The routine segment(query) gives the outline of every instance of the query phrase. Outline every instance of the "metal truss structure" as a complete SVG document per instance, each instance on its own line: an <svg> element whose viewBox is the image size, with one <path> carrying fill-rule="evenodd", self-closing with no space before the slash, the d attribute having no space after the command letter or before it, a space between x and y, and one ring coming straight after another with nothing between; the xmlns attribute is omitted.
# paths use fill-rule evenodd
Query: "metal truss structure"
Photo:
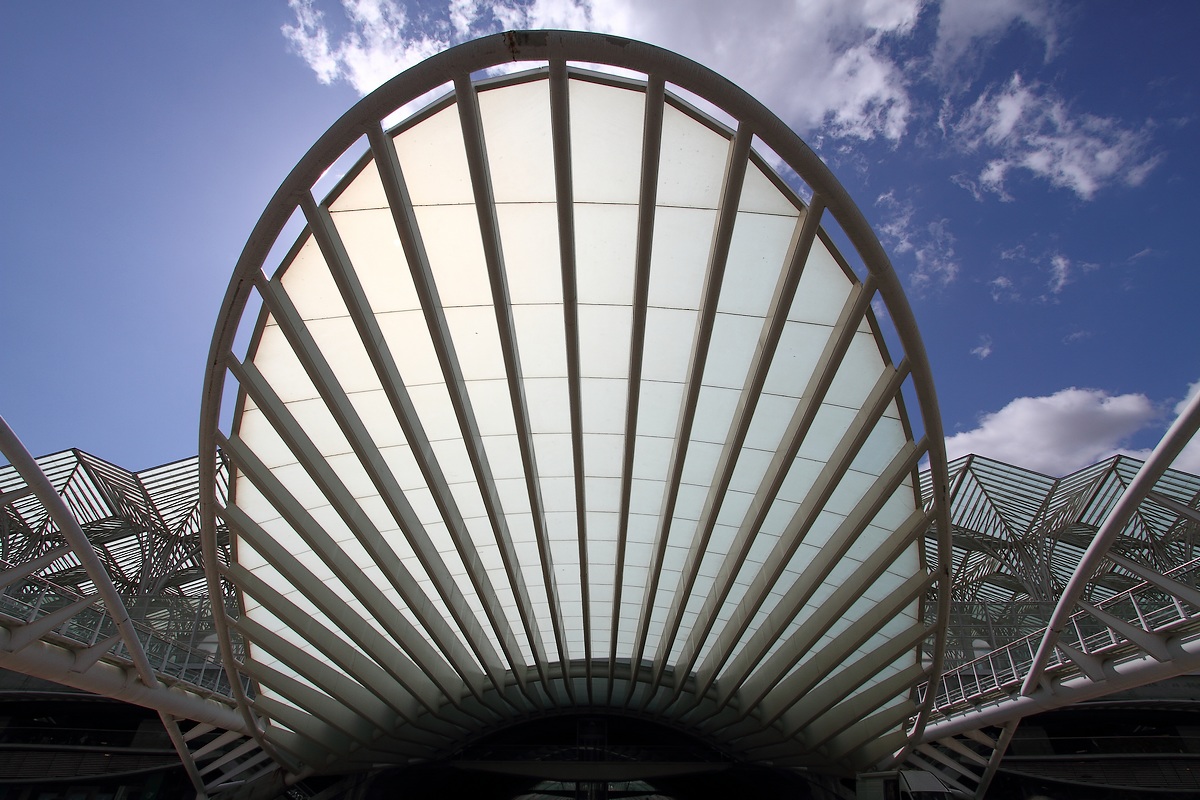
<svg viewBox="0 0 1200 800"><path fill-rule="evenodd" d="M135 474L78 450L66 451L34 460L0 417L0 454L12 463L0 469L0 530L3 552L0 562L0 667L156 710L200 798L272 775L278 769L246 731L245 720L237 713L227 673L216 654L213 603L199 565L198 459L190 458ZM226 467L218 461L219 486L225 486ZM222 609L232 598L220 597L215 606ZM182 730L180 720L193 722Z"/></svg>
<svg viewBox="0 0 1200 800"><path fill-rule="evenodd" d="M970 455L952 465L954 476L955 592L945 673L922 688L922 698L934 697L934 714L909 762L936 772L977 797L983 796L1022 717L1140 686L1200 668L1200 550L1200 478L1168 469L1200 426L1200 398L1192 399L1145 463L1119 456L1056 480Z"/></svg>

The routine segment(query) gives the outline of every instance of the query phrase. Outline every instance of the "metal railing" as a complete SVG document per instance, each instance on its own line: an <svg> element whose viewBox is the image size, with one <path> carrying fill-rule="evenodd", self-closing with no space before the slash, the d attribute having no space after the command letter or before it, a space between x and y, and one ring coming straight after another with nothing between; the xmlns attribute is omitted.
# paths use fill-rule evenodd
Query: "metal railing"
<svg viewBox="0 0 1200 800"><path fill-rule="evenodd" d="M116 641L104 656L130 664L134 660L119 636L117 625L106 611L101 598L89 598L39 577L31 575L16 581L0 592L0 621L7 618L21 625L27 625L74 605L90 600L63 622L52 629L52 633L77 645L90 648L111 638ZM185 684L193 689L232 699L232 691L228 678L217 653L185 644L135 619L133 626L154 670L164 682ZM13 567L0 559L0 570ZM250 691L250 679L245 679L245 690Z"/></svg>
<svg viewBox="0 0 1200 800"><path fill-rule="evenodd" d="M1046 630L1043 626L1018 639L945 671L939 680L933 708L935 717L951 717L984 705L1003 701L1018 694ZM1147 581L1095 604L1097 608L1151 634L1169 633L1190 639L1200 635L1200 610ZM1076 612L1062 631L1059 643L1088 657L1108 659L1145 654L1142 647L1085 609ZM1084 668L1055 649L1046 668L1047 679L1062 678L1084 673ZM1164 576L1193 586L1200 571L1200 559L1195 559L1170 570ZM927 697L928 683L918 689L920 701Z"/></svg>

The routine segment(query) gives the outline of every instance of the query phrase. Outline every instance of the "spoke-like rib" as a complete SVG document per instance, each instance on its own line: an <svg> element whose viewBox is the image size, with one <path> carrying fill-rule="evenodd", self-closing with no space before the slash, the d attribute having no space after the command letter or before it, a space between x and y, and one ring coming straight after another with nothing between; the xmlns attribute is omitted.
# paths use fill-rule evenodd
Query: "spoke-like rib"
<svg viewBox="0 0 1200 800"><path fill-rule="evenodd" d="M542 575L548 600L550 615L560 661L561 678L568 698L575 703L574 688L570 675L569 654L547 529L518 348L495 203L477 94L469 75L458 75L453 79L482 242L514 419L518 444L521 454L534 530L541 558Z"/></svg>
<svg viewBox="0 0 1200 800"><path fill-rule="evenodd" d="M685 394L677 426L647 586L639 623L630 692L634 687L649 633L662 565L668 544L712 336L721 289L753 136L750 125L742 123L731 141L727 158L693 343L685 384ZM651 699L662 678L676 631L664 627L646 700Z"/></svg>
<svg viewBox="0 0 1200 800"><path fill-rule="evenodd" d="M471 406L462 372L411 201L396 153L393 140L375 126L368 132L379 173L426 322L475 477L517 606L541 684L548 685L546 669L547 659L538 624L515 550L474 412Z"/></svg>
<svg viewBox="0 0 1200 800"><path fill-rule="evenodd" d="M685 585L674 596L668 618L668 629L676 630L691 598L691 590L708 549L708 545L762 393L801 278L817 233L824 206L823 200L816 195L797 225L782 272L776 286L750 367L706 497L684 567ZM676 665L675 696L681 692L698 656L699 647L717 620L715 614L701 614L697 619ZM724 561L734 573L741 567L753 542L753 536L741 536ZM715 592L708 595L718 609L725 596L714 597ZM726 594L732 584L727 584L722 588Z"/></svg>
<svg viewBox="0 0 1200 800"><path fill-rule="evenodd" d="M507 619L480 559L450 488L406 388L394 357L327 209L317 207L307 195L301 205L391 406L464 565L472 585L513 673L524 688L524 665ZM421 527L403 529L415 553L470 642L473 650L498 690L503 690L503 674L489 643L478 635L476 618L432 542ZM385 481L379 490L398 488Z"/></svg>
<svg viewBox="0 0 1200 800"><path fill-rule="evenodd" d="M651 260L665 97L665 84L661 77L651 75L647 80L635 260L635 282L632 309L632 322L624 441L611 631L609 672L615 681L619 631L623 618L621 610L624 585L624 571L636 444ZM606 700L611 702L613 686L610 682Z"/></svg>
<svg viewBox="0 0 1200 800"><path fill-rule="evenodd" d="M592 674L592 637L587 525L586 479L584 454L575 245L574 193L572 176L568 76L565 61L554 61L550 66L550 104L561 270L574 481L584 648L585 687L589 703L593 697Z"/></svg>
<svg viewBox="0 0 1200 800"><path fill-rule="evenodd" d="M363 467L380 493L381 498L401 528L418 540L425 535L420 520L401 490L387 463L296 308L277 279L260 278L258 285L264 304L270 311ZM310 473L329 479L326 486L334 497L341 497L349 507L339 510L374 560L441 648L452 667L461 675L466 686L476 697L480 694L474 663L439 612L428 606L428 598L366 515L341 484L313 446L315 458ZM285 425L289 417L277 397L274 404L263 409L271 412L275 421ZM305 436L298 425L293 425L289 436L302 451ZM265 392L266 382L261 382L258 389ZM340 553L342 548L332 545Z"/></svg>

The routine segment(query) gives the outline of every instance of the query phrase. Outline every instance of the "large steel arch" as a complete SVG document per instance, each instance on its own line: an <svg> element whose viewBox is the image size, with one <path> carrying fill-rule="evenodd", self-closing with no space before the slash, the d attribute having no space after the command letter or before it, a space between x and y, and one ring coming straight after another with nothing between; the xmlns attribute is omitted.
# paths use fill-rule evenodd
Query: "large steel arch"
<svg viewBox="0 0 1200 800"><path fill-rule="evenodd" d="M844 771L869 766L916 741L924 721L913 689L940 671L948 595L945 568L930 572L923 548L930 522L939 528L937 565L950 563L943 437L928 365L908 304L880 244L831 172L783 123L740 89L693 62L649 45L591 33L518 31L477 40L429 58L361 100L318 141L277 191L240 257L218 321L206 376L199 460L220 447L233 466L229 502L217 502L211 474L201 474L207 570L213 597L232 584L241 614L220 621L226 664L255 687L237 700L265 747L299 775L439 758L518 719L584 710L640 715L687 730L739 759ZM447 93L391 129L382 120L440 88ZM222 564L211 537L218 517L230 528L234 558ZM915 470L929 457L935 500L923 507ZM885 308L901 352L891 356L874 309ZM861 266L852 269L825 227L848 240ZM530 61L533 71L483 78L481 73ZM336 169L347 170L323 199L313 188ZM228 643L241 636L249 655L239 664ZM904 395L921 411L915 436Z"/></svg>

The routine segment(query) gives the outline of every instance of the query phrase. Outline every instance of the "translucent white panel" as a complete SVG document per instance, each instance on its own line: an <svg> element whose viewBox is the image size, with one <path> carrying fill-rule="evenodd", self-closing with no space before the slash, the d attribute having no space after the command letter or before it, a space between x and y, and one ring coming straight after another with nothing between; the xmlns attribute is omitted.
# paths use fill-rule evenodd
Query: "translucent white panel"
<svg viewBox="0 0 1200 800"><path fill-rule="evenodd" d="M342 483L354 498L363 498L377 495L378 491L355 454L345 454L328 458L327 463L334 471ZM303 494L299 496L306 505L312 504L314 499L306 498ZM281 476L280 472L276 470L276 475Z"/></svg>
<svg viewBox="0 0 1200 800"><path fill-rule="evenodd" d="M659 206L678 206L696 208L717 208L730 144L729 140L669 104L664 108L660 167L657 202Z"/></svg>
<svg viewBox="0 0 1200 800"><path fill-rule="evenodd" d="M543 378L539 379L528 379L525 383L525 395L529 411L529 426L534 433L563 433L571 431L568 382L566 378Z"/></svg>
<svg viewBox="0 0 1200 800"><path fill-rule="evenodd" d="M428 438L434 441L442 439L458 438L462 436L449 395L445 386L439 383L410 386L409 394Z"/></svg>
<svg viewBox="0 0 1200 800"><path fill-rule="evenodd" d="M335 214L333 218L348 256L374 314L419 309L420 305L403 253L390 210L384 209Z"/></svg>
<svg viewBox="0 0 1200 800"><path fill-rule="evenodd" d="M691 208L664 207L660 196L655 221L648 300L649 305L670 308L699 308L707 267L712 234L716 219L715 211Z"/></svg>
<svg viewBox="0 0 1200 800"><path fill-rule="evenodd" d="M418 208L416 214L442 306L491 305L492 299L486 263L484 259L477 214L474 206L438 206Z"/></svg>
<svg viewBox="0 0 1200 800"><path fill-rule="evenodd" d="M631 305L633 300L636 248L637 208L632 206L588 205L575 203L576 270L577 300L582 304Z"/></svg>
<svg viewBox="0 0 1200 800"><path fill-rule="evenodd" d="M411 386L440 382L443 375L439 361L428 332L424 315L419 311L377 315L377 320L406 385Z"/></svg>
<svg viewBox="0 0 1200 800"><path fill-rule="evenodd" d="M892 457L902 449L907 439L898 420L883 418L876 424L851 466L853 470L873 474L879 474L886 468Z"/></svg>
<svg viewBox="0 0 1200 800"><path fill-rule="evenodd" d="M658 528L658 515L631 514L628 522L627 539L630 545L637 543L648 544L655 541ZM637 487L640 482L646 486L655 483L648 481L635 481L633 486ZM662 484L658 486L659 496L661 497ZM627 558L627 563L634 563ZM642 565L649 563L647 559Z"/></svg>
<svg viewBox="0 0 1200 800"><path fill-rule="evenodd" d="M472 203L474 198L465 152L457 105L450 106L396 137L394 141L401 168L414 205L440 205Z"/></svg>
<svg viewBox="0 0 1200 800"><path fill-rule="evenodd" d="M883 373L884 365L876 342L870 333L860 332L853 336L841 366L830 387L826 400L828 402L855 408L861 407L865 402L878 377Z"/></svg>
<svg viewBox="0 0 1200 800"><path fill-rule="evenodd" d="M597 378L583 378L581 382L583 431L614 435L623 433L626 420L625 415L629 381Z"/></svg>
<svg viewBox="0 0 1200 800"><path fill-rule="evenodd" d="M726 269L726 276L721 289L718 309L728 313L764 316L767 312L779 275L786 267L786 257L796 222L791 218L759 215L739 212L736 218Z"/></svg>
<svg viewBox="0 0 1200 800"><path fill-rule="evenodd" d="M552 147L548 80L538 80L507 86L500 90L478 92L478 100L491 176L493 195L496 203L554 202L555 198L554 183L554 164Z"/></svg>
<svg viewBox="0 0 1200 800"><path fill-rule="evenodd" d="M574 457L571 436L567 433L551 433L549 434L534 434L533 438L539 473L542 477L570 477L574 475L573 461Z"/></svg>
<svg viewBox="0 0 1200 800"><path fill-rule="evenodd" d="M639 444L641 437L664 437L673 438L677 430L679 412L683 396L683 384L643 380L639 405L638 422Z"/></svg>
<svg viewBox="0 0 1200 800"><path fill-rule="evenodd" d="M844 475L825 506L827 510L844 516L850 514L856 505L868 496L875 480L874 476L859 472L847 471Z"/></svg>
<svg viewBox="0 0 1200 800"><path fill-rule="evenodd" d="M522 203L517 205L497 206L497 217L499 222L510 301L515 305L538 303L563 303L557 208L555 204Z"/></svg>
<svg viewBox="0 0 1200 800"><path fill-rule="evenodd" d="M570 516L569 525L566 520L556 518L557 531L576 539L575 517L576 501L573 477L543 477L540 482L542 493L543 510L546 512L548 521L555 512L568 512Z"/></svg>
<svg viewBox="0 0 1200 800"><path fill-rule="evenodd" d="M528 487L524 479L505 478L495 480L496 492L503 508L514 541L534 537L534 529L530 517Z"/></svg>
<svg viewBox="0 0 1200 800"><path fill-rule="evenodd" d="M672 525L671 536L671 541L679 541L679 537L685 536L684 530L689 531L686 535L690 537L690 533L695 527L694 522L699 519L701 510L707 494L707 486L698 486L690 484L681 484L678 491L675 509L675 518Z"/></svg>
<svg viewBox="0 0 1200 800"><path fill-rule="evenodd" d="M759 535L781 536L799 506L797 502L791 502L777 498L771 505L765 518L759 529ZM808 462L799 462L803 464Z"/></svg>
<svg viewBox="0 0 1200 800"><path fill-rule="evenodd" d="M615 306L581 305L577 311L581 374L586 377L600 377L619 378L628 376L630 336L632 316L630 308Z"/></svg>
<svg viewBox="0 0 1200 800"><path fill-rule="evenodd" d="M724 443L740 393L736 390L719 388L705 385L701 389L698 396L692 432L693 439L717 443Z"/></svg>
<svg viewBox="0 0 1200 800"><path fill-rule="evenodd" d="M482 436L488 437L515 433L515 425L507 381L499 379L470 381L466 383L467 392ZM536 409L531 409L531 414L536 414Z"/></svg>
<svg viewBox="0 0 1200 800"><path fill-rule="evenodd" d="M425 480L422 474L410 448L406 446L381 448L380 452L389 469L402 490L417 488L425 485Z"/></svg>
<svg viewBox="0 0 1200 800"><path fill-rule="evenodd" d="M505 363L496 324L495 312L490 307L446 308L446 318L454 343L463 377L466 381L502 379L506 376Z"/></svg>
<svg viewBox="0 0 1200 800"><path fill-rule="evenodd" d="M286 403L317 397L317 392L280 329L277 325L269 324L263 330L253 357L253 361L280 399Z"/></svg>
<svg viewBox="0 0 1200 800"><path fill-rule="evenodd" d="M799 458L794 460L789 468L783 484L778 494L778 499L798 504L804 501L820 472L823 466L822 462Z"/></svg>
<svg viewBox="0 0 1200 800"><path fill-rule="evenodd" d="M771 460L771 454L762 451L744 449L739 453L730 484L730 491L749 493L756 492L763 480L767 468Z"/></svg>
<svg viewBox="0 0 1200 800"><path fill-rule="evenodd" d="M561 305L527 305L513 307L512 312L518 344L522 373L527 378L550 377L561 377L567 375L566 349L563 334L563 314Z"/></svg>
<svg viewBox="0 0 1200 800"><path fill-rule="evenodd" d="M834 333L832 329L824 326L789 321L785 324L775 356L770 367L764 388L764 392L798 397L802 395L818 363L819 358L829 339Z"/></svg>
<svg viewBox="0 0 1200 800"><path fill-rule="evenodd" d="M682 479L684 483L699 485L706 485L712 482L714 470L723 448L719 444L692 441L689 446Z"/></svg>
<svg viewBox="0 0 1200 800"><path fill-rule="evenodd" d="M288 295L302 318L307 319L345 315L346 311L339 292L315 240L309 236L296 257L287 267L280 280Z"/></svg>
<svg viewBox="0 0 1200 800"><path fill-rule="evenodd" d="M816 415L809 431L799 452L799 457L821 462L827 461L835 448L853 421L856 410L823 403Z"/></svg>
<svg viewBox="0 0 1200 800"><path fill-rule="evenodd" d="M650 380L682 382L686 377L691 351L697 316L695 311L672 309L649 308L646 317L645 340L643 351L643 377Z"/></svg>
<svg viewBox="0 0 1200 800"><path fill-rule="evenodd" d="M331 367L343 391L352 393L379 389L380 385L374 369L353 323L347 315L310 320L306 324L307 328Z"/></svg>
<svg viewBox="0 0 1200 800"><path fill-rule="evenodd" d="M705 368L703 383L707 385L741 390L745 383L748 369L753 358L762 328L762 318L718 313L715 318L711 344Z"/></svg>
<svg viewBox="0 0 1200 800"><path fill-rule="evenodd" d="M569 82L572 177L576 203L637 203L640 180L645 93L573 79Z"/></svg>
<svg viewBox="0 0 1200 800"><path fill-rule="evenodd" d="M350 447L324 402L320 398L289 403L289 409L297 422L303 429L322 455L327 456L343 453L352 452Z"/></svg>
<svg viewBox="0 0 1200 800"><path fill-rule="evenodd" d="M783 193L752 160L747 168L739 208L744 211L766 214L774 214L795 217L799 214L797 207L791 198Z"/></svg>
<svg viewBox="0 0 1200 800"><path fill-rule="evenodd" d="M762 394L759 399L753 418L744 443L744 449L753 449L771 453L781 447L781 440L795 411L797 402L794 398L768 394Z"/></svg>
<svg viewBox="0 0 1200 800"><path fill-rule="evenodd" d="M589 511L596 510L602 510L615 512L619 509L620 487L620 480L616 478L605 478L587 477L585 483Z"/></svg>
<svg viewBox="0 0 1200 800"><path fill-rule="evenodd" d="M265 418L261 411L252 410L243 410L239 425L239 437L248 444L262 462L269 468L296 462L296 458Z"/></svg>
<svg viewBox="0 0 1200 800"><path fill-rule="evenodd" d="M378 172L378 166L372 158L330 206L332 211L341 212L368 209L386 209L388 204Z"/></svg>
<svg viewBox="0 0 1200 800"><path fill-rule="evenodd" d="M753 499L753 495L745 492L739 492L727 491L723 497L717 519L722 524L732 528L741 525Z"/></svg>
<svg viewBox="0 0 1200 800"><path fill-rule="evenodd" d="M525 478L518 441L515 434L484 437L483 441L486 449L486 454L490 462L492 473L495 478L517 480L523 485Z"/></svg>
<svg viewBox="0 0 1200 800"><path fill-rule="evenodd" d="M819 237L813 242L788 318L792 320L828 325L835 325L852 284Z"/></svg>
<svg viewBox="0 0 1200 800"><path fill-rule="evenodd" d="M585 466L587 474L591 476L606 476L617 477L621 475L624 455L624 437L618 434L605 434L585 433L583 438L585 457Z"/></svg>

